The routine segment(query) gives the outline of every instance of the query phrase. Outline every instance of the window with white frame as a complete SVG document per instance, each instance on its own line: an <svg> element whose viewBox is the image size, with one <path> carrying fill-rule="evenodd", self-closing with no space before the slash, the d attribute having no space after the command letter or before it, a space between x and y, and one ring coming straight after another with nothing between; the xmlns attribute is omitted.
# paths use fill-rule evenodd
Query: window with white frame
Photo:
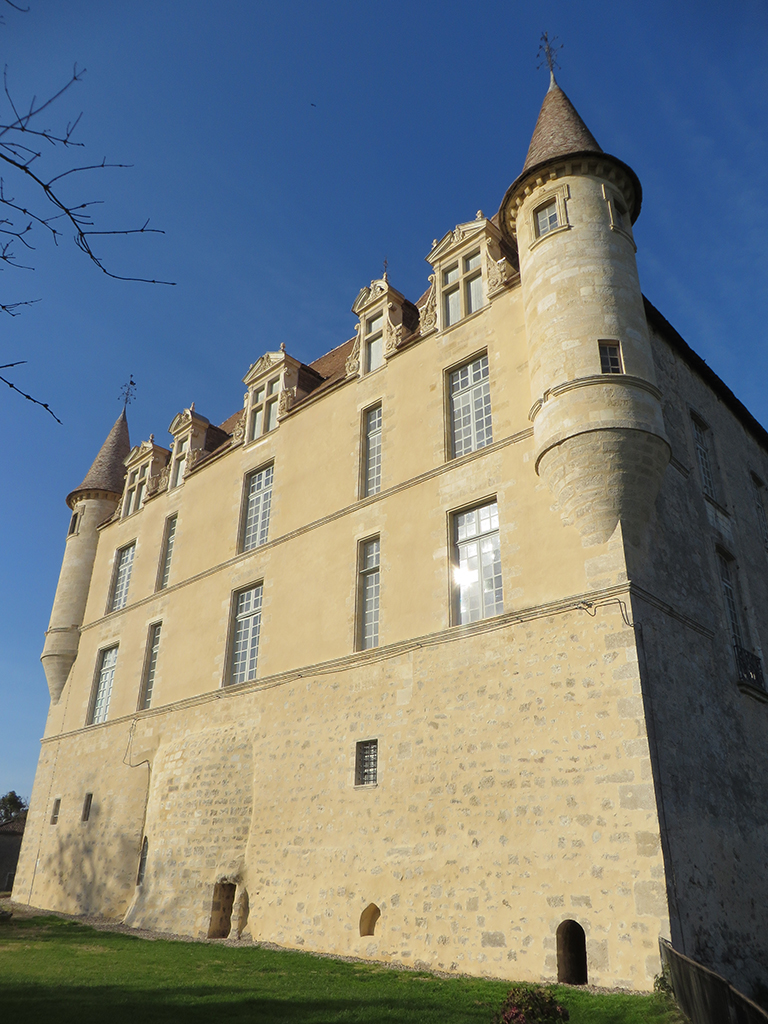
<svg viewBox="0 0 768 1024"><path fill-rule="evenodd" d="M766 487L762 480L754 474L751 474L756 513L760 538L764 546L768 549L768 519L766 515L765 502L765 497Z"/></svg>
<svg viewBox="0 0 768 1024"><path fill-rule="evenodd" d="M271 465L251 473L246 477L244 510L242 534L242 551L249 551L267 542L271 507L274 466Z"/></svg>
<svg viewBox="0 0 768 1024"><path fill-rule="evenodd" d="M173 449L170 487L174 488L180 485L183 481L189 447L189 438L175 440Z"/></svg>
<svg viewBox="0 0 768 1024"><path fill-rule="evenodd" d="M146 652L141 694L139 705L140 710L148 709L151 705L152 698L155 681L160 643L162 623L155 623L150 628Z"/></svg>
<svg viewBox="0 0 768 1024"><path fill-rule="evenodd" d="M377 647L379 642L380 559L380 539L376 537L362 542L359 548L359 614L358 637L359 649L364 650Z"/></svg>
<svg viewBox="0 0 768 1024"><path fill-rule="evenodd" d="M710 446L710 432L706 425L694 415L692 420L697 459L701 477L703 492L715 501L717 498Z"/></svg>
<svg viewBox="0 0 768 1024"><path fill-rule="evenodd" d="M502 575L500 553L498 508L495 501L453 516L455 617L458 623L463 624L499 614L503 611Z"/></svg>
<svg viewBox="0 0 768 1024"><path fill-rule="evenodd" d="M126 604L130 582L135 551L135 542L117 551L112 591L108 611L112 612L124 608Z"/></svg>
<svg viewBox="0 0 768 1024"><path fill-rule="evenodd" d="M541 237L548 233L559 226L558 207L556 199L553 199L536 209L534 216L536 232L537 237Z"/></svg>
<svg viewBox="0 0 768 1024"><path fill-rule="evenodd" d="M622 364L620 346L618 342L612 341L599 341L599 351L601 366L601 373L606 374L622 374Z"/></svg>
<svg viewBox="0 0 768 1024"><path fill-rule="evenodd" d="M94 694L88 724L99 724L105 722L107 718L113 684L118 652L118 645L100 651Z"/></svg>
<svg viewBox="0 0 768 1024"><path fill-rule="evenodd" d="M488 356L484 355L450 373L449 378L449 391L453 458L484 447L493 443Z"/></svg>
<svg viewBox="0 0 768 1024"><path fill-rule="evenodd" d="M369 373L383 365L384 360L383 339L383 326L384 314L380 313L365 320L365 345L364 372Z"/></svg>
<svg viewBox="0 0 768 1024"><path fill-rule="evenodd" d="M381 489L382 448L382 406L379 405L364 412L365 435L364 441L363 496L366 497L378 494Z"/></svg>
<svg viewBox="0 0 768 1024"><path fill-rule="evenodd" d="M733 644L741 649L745 646L738 607L735 565L732 559L723 552L719 550L717 554L721 585L732 637Z"/></svg>
<svg viewBox="0 0 768 1024"><path fill-rule="evenodd" d="M371 786L377 784L378 757L378 739L371 739L357 742L355 755L355 786Z"/></svg>
<svg viewBox="0 0 768 1024"><path fill-rule="evenodd" d="M262 583L236 594L231 667L229 683L236 684L254 679L256 675L262 608Z"/></svg>
<svg viewBox="0 0 768 1024"><path fill-rule="evenodd" d="M251 405L248 433L248 441L252 441L273 430L277 427L278 404L280 387L280 377L278 376L263 382L254 390Z"/></svg>
<svg viewBox="0 0 768 1024"><path fill-rule="evenodd" d="M161 556L156 590L160 590L165 588L169 585L170 574L174 548L178 514L174 514L166 519L164 530L163 542L161 550Z"/></svg>
<svg viewBox="0 0 768 1024"><path fill-rule="evenodd" d="M133 470L129 473L123 510L123 517L126 517L137 511L142 507L144 500L149 467L149 462Z"/></svg>
<svg viewBox="0 0 768 1024"><path fill-rule="evenodd" d="M479 309L485 304L481 265L481 254L479 250L467 256L462 257L444 270L442 276L443 327L447 328Z"/></svg>

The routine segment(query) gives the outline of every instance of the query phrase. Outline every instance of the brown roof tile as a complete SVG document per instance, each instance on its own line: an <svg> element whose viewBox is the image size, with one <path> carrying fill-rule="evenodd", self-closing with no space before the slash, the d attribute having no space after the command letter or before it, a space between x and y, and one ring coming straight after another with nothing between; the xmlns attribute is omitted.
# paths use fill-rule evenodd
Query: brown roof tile
<svg viewBox="0 0 768 1024"><path fill-rule="evenodd" d="M71 508L77 495L85 491L103 491L120 495L122 491L126 471L124 461L131 449L125 408L116 421L80 486L71 492L66 499Z"/></svg>
<svg viewBox="0 0 768 1024"><path fill-rule="evenodd" d="M526 157L523 172L543 162L572 154L587 152L603 152L596 140L566 95L552 77L548 92L545 96Z"/></svg>

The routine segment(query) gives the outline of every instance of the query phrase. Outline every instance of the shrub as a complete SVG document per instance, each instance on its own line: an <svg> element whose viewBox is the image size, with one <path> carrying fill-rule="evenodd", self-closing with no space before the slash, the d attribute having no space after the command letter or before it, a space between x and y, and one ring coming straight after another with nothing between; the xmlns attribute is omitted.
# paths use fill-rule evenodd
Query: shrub
<svg viewBox="0 0 768 1024"><path fill-rule="evenodd" d="M558 1022L569 1020L569 1014L567 1009L558 1004L552 993L537 986L515 985L510 989L502 1006L494 1018L492 1024L558 1024Z"/></svg>

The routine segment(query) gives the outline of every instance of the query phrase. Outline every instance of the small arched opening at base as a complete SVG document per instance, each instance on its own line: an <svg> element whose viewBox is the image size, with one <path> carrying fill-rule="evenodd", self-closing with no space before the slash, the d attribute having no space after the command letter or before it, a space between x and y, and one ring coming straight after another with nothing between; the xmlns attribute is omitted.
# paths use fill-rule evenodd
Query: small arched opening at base
<svg viewBox="0 0 768 1024"><path fill-rule="evenodd" d="M362 913L360 919L360 936L374 936L375 926L381 915L381 912L377 904L371 903L365 909Z"/></svg>
<svg viewBox="0 0 768 1024"><path fill-rule="evenodd" d="M559 926L556 933L558 982L574 985L587 985L587 972L586 939L584 930L575 920L565 920Z"/></svg>
<svg viewBox="0 0 768 1024"><path fill-rule="evenodd" d="M214 885L209 928L207 938L227 938L231 929L231 920L236 888L235 883L225 882L219 882Z"/></svg>
<svg viewBox="0 0 768 1024"><path fill-rule="evenodd" d="M145 836L142 844L136 882L137 886L142 886L145 878L148 853L148 838Z"/></svg>

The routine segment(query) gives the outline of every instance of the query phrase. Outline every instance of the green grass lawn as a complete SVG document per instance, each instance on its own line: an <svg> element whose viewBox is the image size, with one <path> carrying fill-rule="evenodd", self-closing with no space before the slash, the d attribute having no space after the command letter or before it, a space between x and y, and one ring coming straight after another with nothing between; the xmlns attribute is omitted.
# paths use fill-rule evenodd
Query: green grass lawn
<svg viewBox="0 0 768 1024"><path fill-rule="evenodd" d="M506 982L460 978L443 979L424 972L394 970L374 964L341 962L298 952L186 942L150 941L119 933L104 932L53 916L0 922L0 1006L5 1020L20 1024L54 1021L58 1024L150 1024L155 1021L194 1024L247 1021L251 1024L327 1024L338 1022L418 1024L488 1024L508 989ZM572 1024L677 1024L681 1020L665 997L615 994L593 995L576 989L556 987L557 999L569 1009Z"/></svg>

